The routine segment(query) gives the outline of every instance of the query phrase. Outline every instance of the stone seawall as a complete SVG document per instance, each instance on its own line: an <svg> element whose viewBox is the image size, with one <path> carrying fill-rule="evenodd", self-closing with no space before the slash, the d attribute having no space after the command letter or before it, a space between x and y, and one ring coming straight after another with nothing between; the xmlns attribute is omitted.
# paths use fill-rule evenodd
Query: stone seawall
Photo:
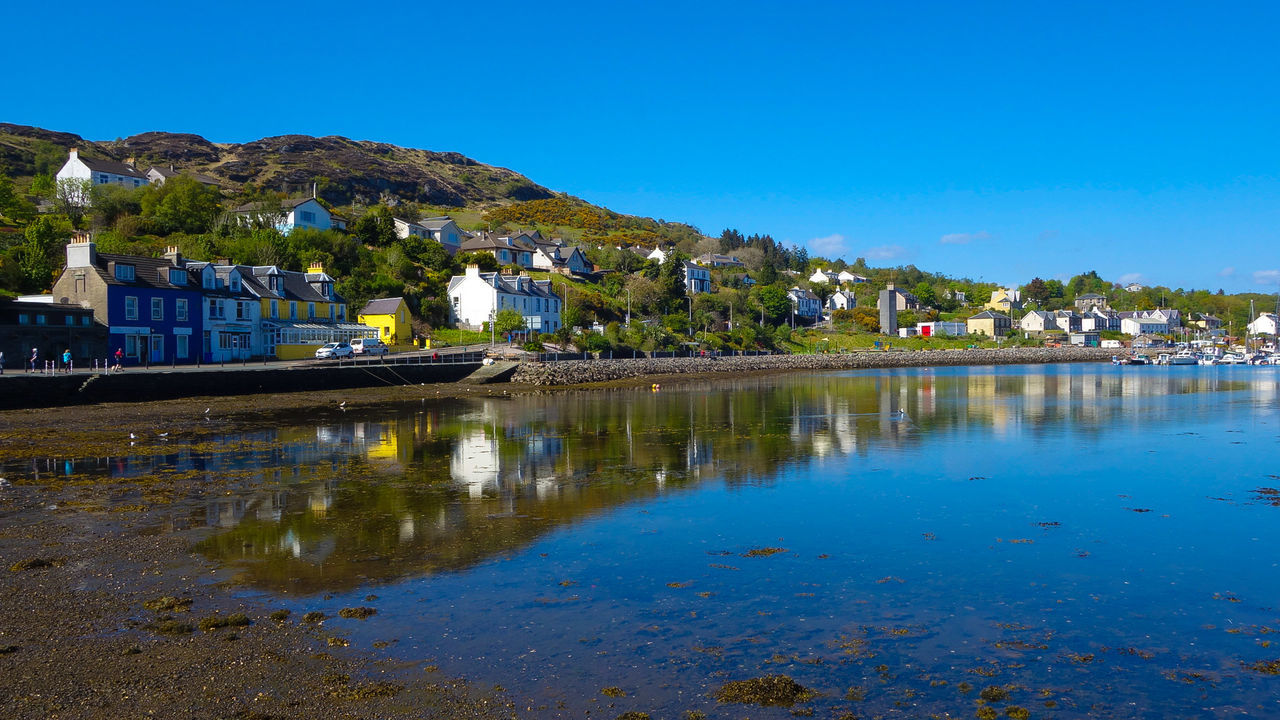
<svg viewBox="0 0 1280 720"><path fill-rule="evenodd" d="M1116 352L1110 349L1065 347L1061 348L1024 348L886 352L872 351L841 354L698 357L561 361L544 363L524 362L512 378L512 382L543 386L558 386L611 381L648 376L689 374L727 374L768 371L862 369L941 366L967 366L1009 364L1037 364L1067 362L1107 362Z"/></svg>
<svg viewBox="0 0 1280 720"><path fill-rule="evenodd" d="M197 396L224 396L269 393L301 393L327 390L393 386L424 383L455 383L479 369L481 364L469 363L381 365L377 364L337 367L219 369L211 367L203 370L186 369L177 371L135 370L117 374L28 375L6 376L0 383L0 410L61 406L111 402L157 401Z"/></svg>

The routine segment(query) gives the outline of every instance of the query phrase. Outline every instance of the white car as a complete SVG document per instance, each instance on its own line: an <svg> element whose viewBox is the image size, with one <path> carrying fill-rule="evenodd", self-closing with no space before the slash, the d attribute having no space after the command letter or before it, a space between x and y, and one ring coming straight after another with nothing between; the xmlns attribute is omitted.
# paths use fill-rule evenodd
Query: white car
<svg viewBox="0 0 1280 720"><path fill-rule="evenodd" d="M322 346L315 351L315 356L318 359L333 358L339 359L352 357L353 351L352 346L345 342L331 342Z"/></svg>
<svg viewBox="0 0 1280 720"><path fill-rule="evenodd" d="M359 355L385 355L388 351L387 346L380 341L382 340L375 338L357 338L352 341L351 346L354 354Z"/></svg>

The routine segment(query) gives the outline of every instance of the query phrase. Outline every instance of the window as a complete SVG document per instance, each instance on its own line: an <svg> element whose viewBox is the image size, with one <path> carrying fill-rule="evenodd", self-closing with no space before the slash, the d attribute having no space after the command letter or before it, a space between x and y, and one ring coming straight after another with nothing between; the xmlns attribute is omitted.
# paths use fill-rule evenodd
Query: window
<svg viewBox="0 0 1280 720"><path fill-rule="evenodd" d="M169 284L178 285L182 286L187 284L187 272L178 268L171 268L169 271Z"/></svg>
<svg viewBox="0 0 1280 720"><path fill-rule="evenodd" d="M115 265L115 278L120 281L131 282L135 280L135 269L134 265L120 264Z"/></svg>
<svg viewBox="0 0 1280 720"><path fill-rule="evenodd" d="M64 318L65 325L70 326L75 326L75 317L71 315L66 315Z"/></svg>
<svg viewBox="0 0 1280 720"><path fill-rule="evenodd" d="M270 314L271 318L275 319L279 317L278 300L270 300Z"/></svg>
<svg viewBox="0 0 1280 720"><path fill-rule="evenodd" d="M156 297L151 299L151 319L154 321L162 321L164 318L163 298Z"/></svg>
<svg viewBox="0 0 1280 720"><path fill-rule="evenodd" d="M125 320L138 320L138 298L135 296L125 296Z"/></svg>
<svg viewBox="0 0 1280 720"><path fill-rule="evenodd" d="M312 211L302 211L301 214L302 221L308 223L316 223L316 214Z"/></svg>
<svg viewBox="0 0 1280 720"><path fill-rule="evenodd" d="M26 313L22 313L18 315L18 321L20 325L29 325L31 321L31 315Z"/></svg>
<svg viewBox="0 0 1280 720"><path fill-rule="evenodd" d="M85 315L81 317L81 324L83 327L87 327L91 326L92 321L92 317L89 315Z"/></svg>
<svg viewBox="0 0 1280 720"><path fill-rule="evenodd" d="M290 301L289 306L289 320L297 320L297 303L294 301Z"/></svg>
<svg viewBox="0 0 1280 720"><path fill-rule="evenodd" d="M184 298L180 298L175 300L175 320L184 322L188 320L188 301Z"/></svg>
<svg viewBox="0 0 1280 720"><path fill-rule="evenodd" d="M314 302L310 302L307 307L308 317L309 320L315 319L316 314L315 311L316 307Z"/></svg>
<svg viewBox="0 0 1280 720"><path fill-rule="evenodd" d="M175 338L175 356L180 359L187 359L189 350L189 337L186 335L177 335Z"/></svg>
<svg viewBox="0 0 1280 720"><path fill-rule="evenodd" d="M36 314L36 325L47 325L47 316L43 314Z"/></svg>
<svg viewBox="0 0 1280 720"><path fill-rule="evenodd" d="M236 301L236 320L244 320L249 319L250 313L249 302L243 301Z"/></svg>
<svg viewBox="0 0 1280 720"><path fill-rule="evenodd" d="M125 355L130 358L136 359L139 357L137 340L139 336L133 335L125 335Z"/></svg>

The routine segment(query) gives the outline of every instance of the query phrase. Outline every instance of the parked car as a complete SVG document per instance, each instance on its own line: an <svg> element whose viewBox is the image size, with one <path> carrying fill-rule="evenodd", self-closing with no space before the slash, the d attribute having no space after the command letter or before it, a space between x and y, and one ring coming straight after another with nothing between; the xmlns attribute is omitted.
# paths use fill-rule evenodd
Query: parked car
<svg viewBox="0 0 1280 720"><path fill-rule="evenodd" d="M316 350L315 355L317 359L333 358L338 359L345 358L349 358L353 356L353 349L347 342L332 342L324 345Z"/></svg>
<svg viewBox="0 0 1280 720"><path fill-rule="evenodd" d="M352 350L355 355L384 355L388 352L388 348L380 339L374 338L356 338L351 343Z"/></svg>

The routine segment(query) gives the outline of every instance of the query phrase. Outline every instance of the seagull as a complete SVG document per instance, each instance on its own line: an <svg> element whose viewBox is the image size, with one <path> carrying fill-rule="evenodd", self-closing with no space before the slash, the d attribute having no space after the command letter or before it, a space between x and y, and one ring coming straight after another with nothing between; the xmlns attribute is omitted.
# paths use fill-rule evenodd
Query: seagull
<svg viewBox="0 0 1280 720"><path fill-rule="evenodd" d="M165 432L163 433L158 433L158 437L164 438L168 437L169 433L170 432Z"/></svg>
<svg viewBox="0 0 1280 720"><path fill-rule="evenodd" d="M208 406L206 409L205 407L204 414L206 414L207 415L211 410L210 406L209 408Z"/></svg>
<svg viewBox="0 0 1280 720"><path fill-rule="evenodd" d="M345 399L344 401L343 401L339 403L339 407L345 407L346 403Z"/></svg>
<svg viewBox="0 0 1280 720"><path fill-rule="evenodd" d="M132 440L136 439L136 435L132 432L129 433L129 438Z"/></svg>

